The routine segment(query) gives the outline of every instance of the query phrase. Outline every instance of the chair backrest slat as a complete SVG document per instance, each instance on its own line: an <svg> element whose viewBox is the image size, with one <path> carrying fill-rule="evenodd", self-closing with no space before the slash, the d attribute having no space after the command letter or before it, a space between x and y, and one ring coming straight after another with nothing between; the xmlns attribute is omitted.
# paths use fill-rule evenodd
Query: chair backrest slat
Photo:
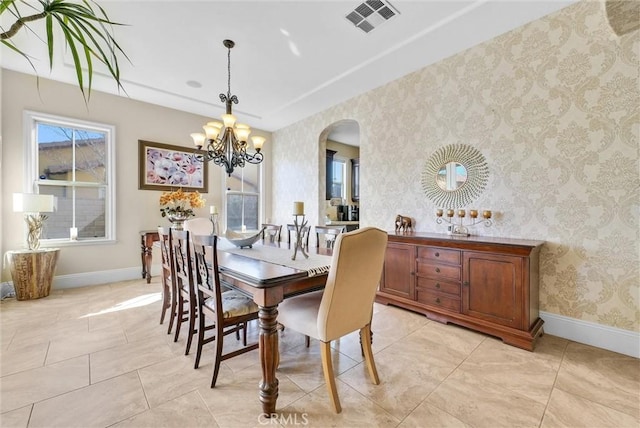
<svg viewBox="0 0 640 428"><path fill-rule="evenodd" d="M292 242L292 235L297 238L296 235L297 232L294 224L287 224L287 231L288 243L291 244ZM305 246L308 247L309 241L309 233L310 227L305 225L302 229L302 239L304 243Z"/></svg>
<svg viewBox="0 0 640 428"><path fill-rule="evenodd" d="M160 244L162 264L164 269L168 269L171 275L175 275L174 270L174 266L173 253L170 241L169 228L162 227L158 227L158 232Z"/></svg>
<svg viewBox="0 0 640 428"><path fill-rule="evenodd" d="M280 242L281 238L281 233L282 225L263 223L262 226L263 229L262 234L262 238L263 240L268 237L270 242Z"/></svg>
<svg viewBox="0 0 640 428"><path fill-rule="evenodd" d="M174 266L176 278L176 283L178 288L183 287L188 287L190 297L195 295L195 291L193 283L193 271L190 246L189 241L189 231L183 230L176 230L172 228L170 230L170 240L175 262Z"/></svg>
<svg viewBox="0 0 640 428"><path fill-rule="evenodd" d="M335 239L335 237L341 233L344 233L346 229L346 226L315 226L316 238L316 247L319 247L320 241L320 235L330 235L326 237L327 248L331 248L331 244ZM328 237L332 236L333 238Z"/></svg>
<svg viewBox="0 0 640 428"><path fill-rule="evenodd" d="M220 322L223 315L221 293L221 286L218 269L217 244L218 237L214 235L194 235L192 240L193 244L196 276L195 281L199 290L206 293L209 298L214 299L213 304L207 306L215 310L217 316Z"/></svg>

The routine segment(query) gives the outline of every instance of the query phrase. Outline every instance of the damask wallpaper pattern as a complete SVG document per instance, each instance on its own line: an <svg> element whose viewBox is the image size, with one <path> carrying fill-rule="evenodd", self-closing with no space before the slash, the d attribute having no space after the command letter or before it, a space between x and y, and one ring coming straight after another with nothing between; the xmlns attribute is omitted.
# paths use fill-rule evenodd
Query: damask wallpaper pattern
<svg viewBox="0 0 640 428"><path fill-rule="evenodd" d="M640 175L639 152L640 100L640 30L618 38L609 27L602 2L584 1L451 57L276 132L274 136L274 167L273 199L275 221L290 222L291 201L305 199L311 224L317 224L323 199L319 189L324 175L319 167L324 151L321 135L334 121L353 119L360 124L361 223L392 230L396 213L414 217L417 230L444 232L434 221L435 207L423 195L419 177L430 154L445 144L465 143L473 145L485 155L491 172L485 193L468 208L491 209L496 213L493 228L475 227L476 234L546 240L540 261L541 277L540 307L542 311L633 331L640 331L639 289L640 285Z"/></svg>

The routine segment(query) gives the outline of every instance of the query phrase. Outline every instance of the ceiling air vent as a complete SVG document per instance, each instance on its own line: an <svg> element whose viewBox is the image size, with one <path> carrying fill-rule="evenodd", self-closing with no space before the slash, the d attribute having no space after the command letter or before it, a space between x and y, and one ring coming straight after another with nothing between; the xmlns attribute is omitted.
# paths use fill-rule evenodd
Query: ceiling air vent
<svg viewBox="0 0 640 428"><path fill-rule="evenodd" d="M358 28L367 33L368 33L375 28L400 13L396 9L387 2L380 0L367 0L358 6L352 11L345 18Z"/></svg>

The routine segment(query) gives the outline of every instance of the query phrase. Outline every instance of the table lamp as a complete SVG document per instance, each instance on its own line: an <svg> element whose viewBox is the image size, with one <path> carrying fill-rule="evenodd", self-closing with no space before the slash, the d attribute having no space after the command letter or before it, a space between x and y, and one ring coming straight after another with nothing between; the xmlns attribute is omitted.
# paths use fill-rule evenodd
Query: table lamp
<svg viewBox="0 0 640 428"><path fill-rule="evenodd" d="M48 195L21 193L13 193L13 211L25 213L25 220L28 226L28 232L27 241L29 250L38 250L40 243L40 237L44 223L48 216L40 213L47 212L53 212L55 199L54 195Z"/></svg>

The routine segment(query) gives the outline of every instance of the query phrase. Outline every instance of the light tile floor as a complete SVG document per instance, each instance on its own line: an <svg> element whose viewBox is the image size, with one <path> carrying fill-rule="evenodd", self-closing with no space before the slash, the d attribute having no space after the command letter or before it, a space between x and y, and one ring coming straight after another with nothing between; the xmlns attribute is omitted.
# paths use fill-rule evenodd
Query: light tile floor
<svg viewBox="0 0 640 428"><path fill-rule="evenodd" d="M370 383L360 352L356 333L333 343L333 356L343 413L332 412L324 383L317 342L306 348L303 337L288 329L281 334L279 379L278 418L268 420L261 417L257 388L261 373L257 350L223 362L216 389L209 389L212 367L210 347L205 349L200 368L193 370L194 351L184 356L185 331L176 344L167 333L167 324L159 325L160 285L157 277L149 284L141 280L67 290L54 290L48 298L29 301L4 300L0 305L0 427L248 427L252 426L375 427L640 427L640 360L547 335L540 339L534 353L503 344L500 340L452 325L444 325L408 311L376 304L373 322L375 358L382 383L377 386ZM249 325L249 339L257 340L257 324ZM233 336L227 336L226 347L238 346Z"/></svg>

